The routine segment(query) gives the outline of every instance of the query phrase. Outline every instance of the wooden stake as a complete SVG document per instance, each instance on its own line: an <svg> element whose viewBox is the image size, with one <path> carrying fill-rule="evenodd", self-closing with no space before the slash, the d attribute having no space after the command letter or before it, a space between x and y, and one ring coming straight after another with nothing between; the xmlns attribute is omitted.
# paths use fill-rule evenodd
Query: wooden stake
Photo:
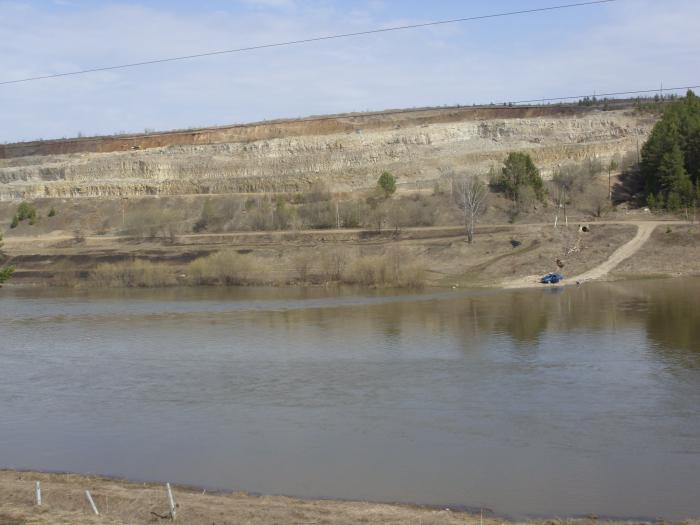
<svg viewBox="0 0 700 525"><path fill-rule="evenodd" d="M170 512L172 520L176 520L176 508L171 488L169 481L166 485L169 501L170 508Z"/></svg>
<svg viewBox="0 0 700 525"><path fill-rule="evenodd" d="M94 514L99 515L98 509L97 508L89 491L87 489L85 492L88 501L94 513Z"/></svg>
<svg viewBox="0 0 700 525"><path fill-rule="evenodd" d="M41 507L42 503L41 488L40 483L38 480L36 483L35 489L36 501L36 505Z"/></svg>

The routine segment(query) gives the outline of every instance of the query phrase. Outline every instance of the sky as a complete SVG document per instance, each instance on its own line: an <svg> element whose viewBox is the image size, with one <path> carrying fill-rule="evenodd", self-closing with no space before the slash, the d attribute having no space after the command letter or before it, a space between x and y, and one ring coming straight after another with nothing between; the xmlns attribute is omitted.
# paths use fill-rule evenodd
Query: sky
<svg viewBox="0 0 700 525"><path fill-rule="evenodd" d="M353 111L497 102L586 94L700 84L700 3L696 0L618 0L613 3L357 37L18 84L0 85L0 142L184 128ZM131 62L393 26L559 5L573 0L245 0L181 1L0 0L0 81Z"/></svg>

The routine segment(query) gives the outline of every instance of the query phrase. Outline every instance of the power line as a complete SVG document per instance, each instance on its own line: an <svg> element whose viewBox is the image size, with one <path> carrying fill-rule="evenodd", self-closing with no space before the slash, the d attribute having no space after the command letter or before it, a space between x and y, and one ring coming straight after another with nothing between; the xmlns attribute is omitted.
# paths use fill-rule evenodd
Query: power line
<svg viewBox="0 0 700 525"><path fill-rule="evenodd" d="M149 60L125 64L87 69L4 81L0 81L0 85L15 84L54 78L86 74L105 71L143 66L227 54L239 53L263 49L295 45L389 32L465 22L518 15L545 12L570 8L588 6L615 2L618 0L595 0L590 1L539 8L452 19L384 28L348 33L323 36L283 42L264 44L226 50L221 50L188 55Z"/></svg>
<svg viewBox="0 0 700 525"><path fill-rule="evenodd" d="M534 104L538 103L562 101L580 99L591 96L592 94L582 95L536 99L509 102L513 104ZM611 97L625 95L630 95L650 93L656 93L660 90L656 87L655 89L639 90L594 94L593 96L599 99L602 97ZM694 89L700 88L700 85L692 85L690 86L682 86L678 87L664 88L665 91L676 91Z"/></svg>
<svg viewBox="0 0 700 525"><path fill-rule="evenodd" d="M227 124L214 126L185 128L145 133L130 133L111 135L119 139L126 139L140 137L147 135L173 135L190 133L201 130L243 128L269 124L292 122L315 122L326 121L341 118L363 118L377 116L385 116L459 109L516 109L526 107L542 107L543 103L577 100L592 96L592 94L556 97L516 101L504 101L480 104L462 104L376 111L356 112L347 112L321 116L276 118L276 119L234 124ZM658 88L652 89L597 93L595 97L609 97L625 95L636 95L650 93L658 93ZM700 89L700 85L693 85L664 88L664 91L673 92ZM77 138L45 139L49 142L59 141L90 140L108 135L97 135Z"/></svg>

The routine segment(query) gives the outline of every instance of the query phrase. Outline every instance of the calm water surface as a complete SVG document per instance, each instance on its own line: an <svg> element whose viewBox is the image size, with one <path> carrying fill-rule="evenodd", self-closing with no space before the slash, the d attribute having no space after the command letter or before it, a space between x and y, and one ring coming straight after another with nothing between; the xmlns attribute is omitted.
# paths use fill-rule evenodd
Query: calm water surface
<svg viewBox="0 0 700 525"><path fill-rule="evenodd" d="M681 518L700 515L700 279L597 284L563 290L491 291L404 295L354 292L261 290L189 290L106 292L4 289L0 291L0 467L101 473L142 480L164 480L216 488L296 495L489 507L511 516L595 513L600 515Z"/></svg>

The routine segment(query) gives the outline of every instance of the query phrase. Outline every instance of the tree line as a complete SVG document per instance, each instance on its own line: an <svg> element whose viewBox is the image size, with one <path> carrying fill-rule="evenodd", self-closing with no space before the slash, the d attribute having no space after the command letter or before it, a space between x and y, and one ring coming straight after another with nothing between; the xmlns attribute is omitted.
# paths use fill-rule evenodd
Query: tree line
<svg viewBox="0 0 700 525"><path fill-rule="evenodd" d="M700 199L700 100L690 89L686 96L668 104L660 121L656 123L647 142L642 146L640 172L643 179L646 202L653 209L666 209L672 211L695 206Z"/></svg>

